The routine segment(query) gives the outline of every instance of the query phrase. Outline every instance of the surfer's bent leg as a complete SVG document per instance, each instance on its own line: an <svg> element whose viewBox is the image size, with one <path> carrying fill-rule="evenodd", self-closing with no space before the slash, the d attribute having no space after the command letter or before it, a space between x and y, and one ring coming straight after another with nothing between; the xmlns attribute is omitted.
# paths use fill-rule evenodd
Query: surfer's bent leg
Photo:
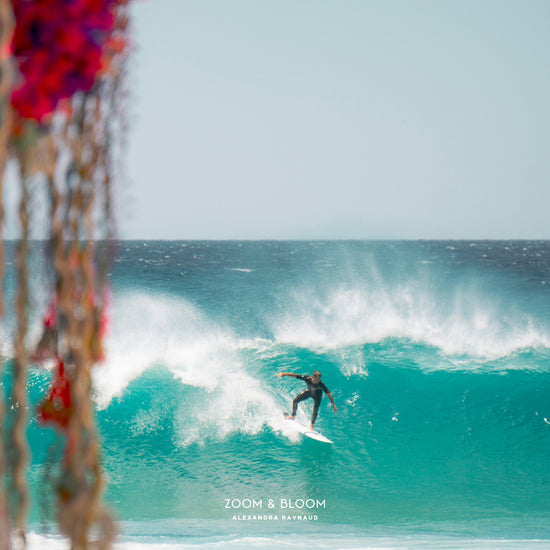
<svg viewBox="0 0 550 550"><path fill-rule="evenodd" d="M294 417L296 414L298 403L308 398L312 397L311 393L308 389L303 392L295 397L293 401L292 412L291 416Z"/></svg>
<svg viewBox="0 0 550 550"><path fill-rule="evenodd" d="M314 423L315 423L318 413L319 406L321 402L321 399L314 399L314 404L311 421L311 424L312 428Z"/></svg>

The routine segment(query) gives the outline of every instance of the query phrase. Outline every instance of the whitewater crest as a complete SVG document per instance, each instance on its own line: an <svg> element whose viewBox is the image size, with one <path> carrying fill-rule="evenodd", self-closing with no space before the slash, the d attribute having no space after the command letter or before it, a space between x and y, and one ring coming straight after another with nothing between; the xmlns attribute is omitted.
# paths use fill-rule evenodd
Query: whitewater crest
<svg viewBox="0 0 550 550"><path fill-rule="evenodd" d="M265 317L272 339L238 335L234 328L214 322L196 306L181 297L140 292L124 292L114 296L110 333L107 342L107 362L94 371L95 398L99 409L108 407L113 398L120 397L131 382L153 367L163 367L183 386L197 389L204 406L193 408L194 427L180 426L181 441L187 444L206 433L213 437L224 437L235 429L245 433L257 433L266 424L281 432L280 412L288 407L288 396L273 383L265 383L265 373L258 372L279 355L291 366L298 358L290 355L293 347L325 354L346 377L367 377L369 361L378 359L376 350L365 353L365 345L378 344L380 355L391 356L391 346L383 343L400 339L435 349L438 354L453 358L436 366L440 368L468 364L474 366L530 350L542 350L546 355L550 347L550 336L532 317L516 308L506 308L495 300L471 291L460 290L441 296L425 287L410 284L390 289L341 286L326 292L311 288L289 291L279 312L266 312ZM413 355L416 351L402 346L398 348L400 357L408 349ZM303 370L301 363L292 367Z"/></svg>
<svg viewBox="0 0 550 550"><path fill-rule="evenodd" d="M383 342L389 339L401 339L439 349L442 354L452 356L467 356L489 360L499 359L525 350L550 348L550 335L530 315L470 289L453 289L442 295L422 285L411 283L389 289L341 286L324 293L310 287L289 293L284 311L269 321L275 341L323 351Z"/></svg>
<svg viewBox="0 0 550 550"><path fill-rule="evenodd" d="M129 385L151 369L162 367L169 372L175 383L186 389L185 397L178 405L174 420L179 444L186 446L192 443L202 444L208 439L224 439L233 432L256 434L266 426L295 440L295 434L285 428L282 414L286 401L285 396L256 376L242 358L243 349L250 354L251 341L238 339L229 329L223 329L212 322L194 306L183 299L166 296L153 296L140 293L130 293L115 298L111 331L107 344L107 362L94 371L93 381L96 401L99 410L107 408L113 400L122 398ZM132 422L135 433L144 433L158 428L162 420L162 414L156 406L149 410L137 409ZM259 354L265 352L265 341L261 340Z"/></svg>

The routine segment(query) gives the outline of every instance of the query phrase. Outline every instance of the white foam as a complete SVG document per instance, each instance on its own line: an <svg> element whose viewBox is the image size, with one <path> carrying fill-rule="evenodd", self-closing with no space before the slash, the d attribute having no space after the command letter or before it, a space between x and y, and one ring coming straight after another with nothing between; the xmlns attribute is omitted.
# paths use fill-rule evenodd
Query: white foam
<svg viewBox="0 0 550 550"><path fill-rule="evenodd" d="M206 396L202 395L197 396L197 400L187 400L181 404L177 415L179 443L184 446L194 443L202 444L211 439L222 440L233 433L239 433L252 435L258 433L267 425L274 431L282 433L293 440L297 439L296 435L284 425L282 413L281 399L269 388L243 370L238 363L227 365L222 374L217 377L218 383Z"/></svg>
<svg viewBox="0 0 550 550"><path fill-rule="evenodd" d="M131 381L137 378L147 369L157 364L165 362L170 339L176 334L180 334L184 342L190 342L200 326L200 316L196 309L183 300L178 301L162 296L150 296L139 293L129 293L114 297L109 332L106 342L106 363L95 368L93 379L97 403L100 408L106 407L115 396L119 396Z"/></svg>
<svg viewBox="0 0 550 550"><path fill-rule="evenodd" d="M128 385L150 367L161 365L170 371L179 384L197 389L180 406L175 421L179 444L203 443L209 438L223 438L234 432L256 434L266 426L291 436L284 429L282 414L285 398L249 372L242 356L243 349L250 355L251 341L241 341L227 328L218 326L187 301L166 296L154 296L138 293L125 293L114 298L110 335L107 340L107 362L95 369L93 378L96 402L99 408L106 408L114 397L120 396ZM138 411L133 421L135 432L146 432L154 428L158 422L153 413L142 414Z"/></svg>
<svg viewBox="0 0 550 550"><path fill-rule="evenodd" d="M405 534L390 536L367 536L353 533L333 533L329 526L323 529L317 528L317 532L287 533L275 534L271 532L263 535L253 531L249 534L234 534L212 535L203 537L171 536L146 537L146 541L134 540L117 540L113 546L114 550L192 550L230 548L234 550L247 550L251 548L266 550L278 550L282 548L301 548L365 550L477 550L523 550L548 548L549 541L544 539L462 538L436 535ZM70 546L69 540L53 535L43 535L30 532L27 537L27 549L32 550L68 550ZM335 532L339 529L334 527Z"/></svg>
<svg viewBox="0 0 550 550"><path fill-rule="evenodd" d="M283 314L271 320L271 328L277 342L319 350L333 350L350 346L381 342L388 338L404 338L420 344L434 346L447 355L466 355L487 359L505 357L523 349L536 348L550 348L550 336L547 331L537 326L534 320L523 312L504 307L472 289L458 289L447 295L441 295L425 286L410 284L388 290L381 288L370 289L341 286L325 294L316 289L303 289L290 295Z"/></svg>
<svg viewBox="0 0 550 550"><path fill-rule="evenodd" d="M243 368L236 363L236 353L239 349L238 341L229 329L222 328L213 323L197 308L185 300L159 295L153 296L136 292L115 296L109 332L106 343L106 363L97 367L94 372L94 385L97 402L100 408L106 407L114 397L120 396L129 383L143 374L145 370L159 364L169 369L177 380L183 384L211 391L219 386L228 369L233 370Z"/></svg>

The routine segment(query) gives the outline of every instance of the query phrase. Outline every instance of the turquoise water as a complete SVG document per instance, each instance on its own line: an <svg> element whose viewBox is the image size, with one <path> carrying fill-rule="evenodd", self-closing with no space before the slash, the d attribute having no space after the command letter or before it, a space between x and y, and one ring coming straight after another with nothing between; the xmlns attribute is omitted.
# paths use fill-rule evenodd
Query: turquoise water
<svg viewBox="0 0 550 550"><path fill-rule="evenodd" d="M514 548L549 546L550 532L550 242L442 242L122 242L111 275L113 298L107 362L96 369L94 384L107 485L106 499L121 522L126 547L149 547L163 541L177 548L212 547L223 542L232 547L253 542L257 547L293 546L317 536L317 547ZM335 442L332 446L305 439L284 424L283 415L295 395L306 388L302 381L275 376L280 372L310 373L319 369L339 408L336 415L324 397L316 427ZM34 459L31 472L36 499L30 520L40 534L40 523L48 520L42 495L50 450L56 439L54 432L33 424L29 430ZM49 371L33 367L30 378L33 400L37 402L48 387ZM312 402L301 403L298 416L307 423Z"/></svg>

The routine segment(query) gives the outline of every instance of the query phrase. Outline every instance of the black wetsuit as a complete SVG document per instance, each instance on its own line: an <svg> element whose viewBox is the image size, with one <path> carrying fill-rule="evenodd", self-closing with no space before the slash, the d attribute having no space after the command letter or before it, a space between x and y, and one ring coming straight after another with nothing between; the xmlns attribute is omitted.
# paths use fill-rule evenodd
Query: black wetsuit
<svg viewBox="0 0 550 550"><path fill-rule="evenodd" d="M307 385L308 389L296 396L293 401L292 413L291 416L295 416L296 414L298 403L306 399L311 398L314 400L314 406L311 420L311 424L314 424L317 417L319 406L321 402L323 391L329 395L330 392L323 382L314 383L311 376L296 375L296 378L304 381Z"/></svg>

